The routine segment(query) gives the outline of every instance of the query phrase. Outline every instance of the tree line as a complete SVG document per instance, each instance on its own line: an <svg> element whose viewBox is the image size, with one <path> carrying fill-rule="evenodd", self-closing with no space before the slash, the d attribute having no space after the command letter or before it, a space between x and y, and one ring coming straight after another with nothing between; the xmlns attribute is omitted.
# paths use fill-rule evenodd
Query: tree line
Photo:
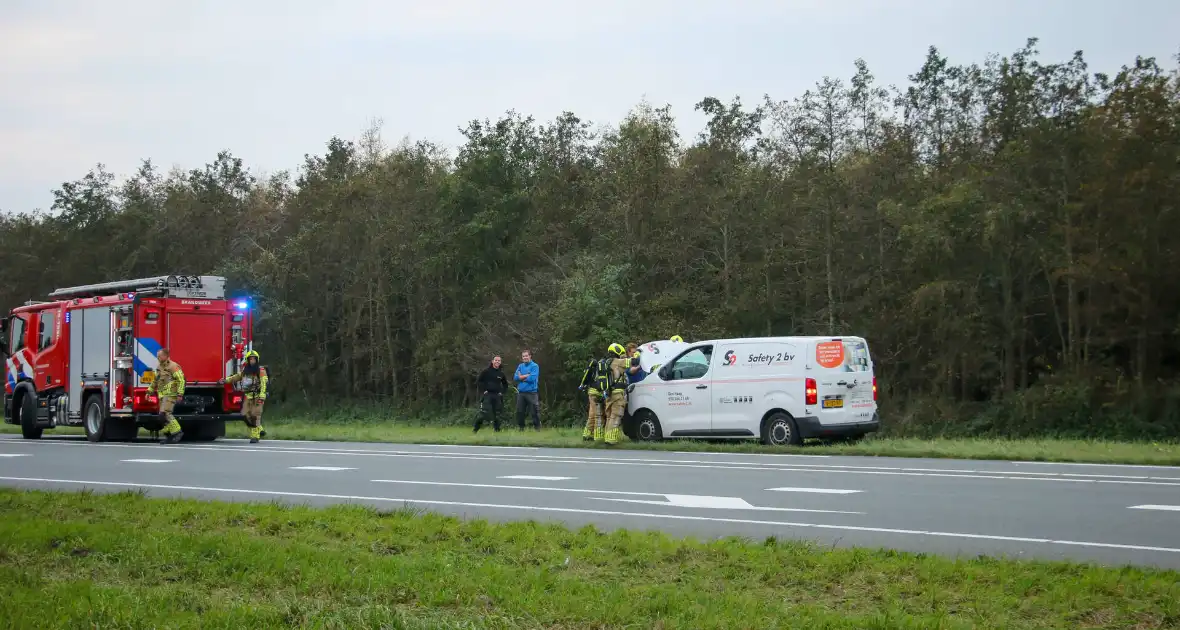
<svg viewBox="0 0 1180 630"><path fill-rule="evenodd" d="M526 346L542 366L541 395L547 409L573 408L582 365L613 341L804 334L858 334L868 339L876 362L887 430L905 434L1072 435L1162 438L1180 433L1180 253L1180 73L1142 56L1112 74L1091 72L1080 51L1066 61L1042 62L1032 38L1022 50L956 66L934 47L905 87L881 86L861 60L847 79L825 77L801 96L752 104L707 97L695 105L708 121L696 138L680 138L671 109L641 103L619 124L598 127L569 112L545 123L511 111L496 120L470 121L456 156L425 140L388 146L375 125L355 143L335 138L294 172L259 175L226 150L202 168L162 172L149 160L122 182L102 166L56 189L51 210L0 214L0 307L7 309L59 286L178 272L227 275L235 288L256 296L259 346L287 402L371 401L408 407L453 408L474 403L474 377L494 353L511 366Z"/></svg>

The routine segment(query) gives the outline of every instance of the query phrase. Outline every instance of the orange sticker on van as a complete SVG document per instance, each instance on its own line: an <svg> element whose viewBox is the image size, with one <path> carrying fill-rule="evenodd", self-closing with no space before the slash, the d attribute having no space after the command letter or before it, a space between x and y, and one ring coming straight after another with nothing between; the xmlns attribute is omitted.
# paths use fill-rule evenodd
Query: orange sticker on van
<svg viewBox="0 0 1180 630"><path fill-rule="evenodd" d="M839 367L844 363L845 357L845 351L843 342L839 341L830 341L828 342L821 342L816 345L816 360L819 365L825 368L835 368Z"/></svg>

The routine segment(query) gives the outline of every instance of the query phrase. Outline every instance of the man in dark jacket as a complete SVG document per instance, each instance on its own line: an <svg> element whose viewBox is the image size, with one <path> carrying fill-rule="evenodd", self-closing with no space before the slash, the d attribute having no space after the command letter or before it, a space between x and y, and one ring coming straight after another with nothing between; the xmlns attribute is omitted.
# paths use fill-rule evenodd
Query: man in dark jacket
<svg viewBox="0 0 1180 630"><path fill-rule="evenodd" d="M500 423L500 413L503 408L503 396L509 385L508 381L501 370L502 361L500 356L495 356L488 367L479 376L477 380L477 388L481 396L480 410L475 423L473 432L478 432L482 425L487 414L492 414L494 431L499 432L501 428Z"/></svg>

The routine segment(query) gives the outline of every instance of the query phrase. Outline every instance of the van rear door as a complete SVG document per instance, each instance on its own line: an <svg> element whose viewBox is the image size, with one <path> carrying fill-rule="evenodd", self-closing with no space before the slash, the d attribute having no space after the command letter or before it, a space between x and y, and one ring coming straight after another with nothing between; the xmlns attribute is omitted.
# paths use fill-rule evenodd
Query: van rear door
<svg viewBox="0 0 1180 630"><path fill-rule="evenodd" d="M864 339L855 337L844 337L813 341L814 372L818 390L817 413L821 425L831 425L863 422L871 419L876 410L876 403L873 398L873 369L867 343Z"/></svg>

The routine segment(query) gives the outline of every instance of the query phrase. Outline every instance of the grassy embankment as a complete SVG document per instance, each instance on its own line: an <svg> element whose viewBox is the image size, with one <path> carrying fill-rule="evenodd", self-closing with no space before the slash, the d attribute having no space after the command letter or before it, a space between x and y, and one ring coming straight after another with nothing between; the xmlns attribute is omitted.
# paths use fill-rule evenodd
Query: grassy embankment
<svg viewBox="0 0 1180 630"><path fill-rule="evenodd" d="M1180 573L1164 571L989 559L958 560L885 551L817 549L805 543L677 540L658 533L608 532L534 523L500 524L354 506L326 508L145 498L133 493L107 494L25 492L0 489L0 616L10 628L85 627L252 628L303 627L342 628L770 628L779 627L834 628L1180 628Z"/></svg>
<svg viewBox="0 0 1180 630"><path fill-rule="evenodd" d="M1180 465L1180 442L1140 442L1039 438L1018 439L962 438L930 439L870 436L857 443L833 444L810 444L797 448L769 448L752 441L734 443L678 440L661 443L626 442L614 448L706 452L836 454L849 455L1073 462L1131 464ZM560 447L586 447L579 428L560 428L521 432L511 429L498 434L487 428L474 435L467 423L470 413L455 414L427 419L394 415L383 416L343 412L336 415L270 413L265 419L269 440L295 439L309 440L436 444ZM242 438L247 436L244 424L229 424L226 437ZM55 429L45 435L83 435L81 428ZM20 432L16 426L0 424L0 432L13 433ZM590 444L591 448L606 448L598 444Z"/></svg>

